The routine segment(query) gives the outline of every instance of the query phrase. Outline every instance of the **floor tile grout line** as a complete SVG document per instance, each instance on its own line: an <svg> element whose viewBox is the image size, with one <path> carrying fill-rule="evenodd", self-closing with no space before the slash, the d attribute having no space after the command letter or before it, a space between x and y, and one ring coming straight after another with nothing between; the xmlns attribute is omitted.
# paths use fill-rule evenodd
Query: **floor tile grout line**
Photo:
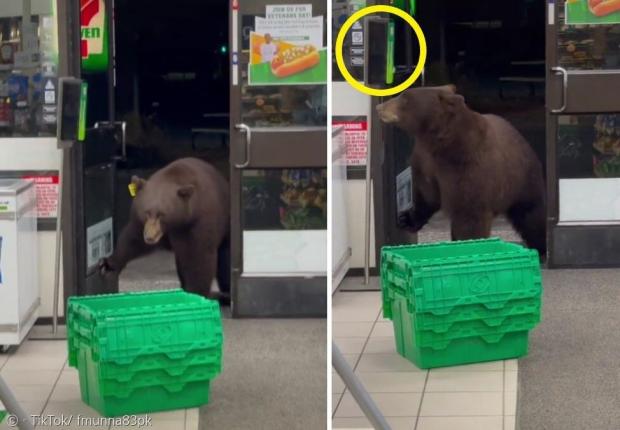
<svg viewBox="0 0 620 430"><path fill-rule="evenodd" d="M337 408L333 409L332 416L332 421L336 418L336 414L344 397L345 393L346 395L347 389L345 385L345 388L343 392L339 394L337 394L338 398L338 400L336 403L336 407Z"/></svg>
<svg viewBox="0 0 620 430"><path fill-rule="evenodd" d="M426 376L424 385L423 390L421 395L415 422L413 430L417 430L418 425L423 401L427 386L430 373L429 369L426 372Z"/></svg>
<svg viewBox="0 0 620 430"><path fill-rule="evenodd" d="M12 356L13 356L14 352L9 352L8 351L6 360L0 365L0 372L4 368Z"/></svg>
<svg viewBox="0 0 620 430"><path fill-rule="evenodd" d="M352 368L354 374L358 365L361 360L365 350L373 331L382 309L380 305L377 317L373 323L358 358ZM345 389L339 399L335 409L332 414L332 422L342 402L347 389L345 385Z"/></svg>
<svg viewBox="0 0 620 430"><path fill-rule="evenodd" d="M39 414L42 414L46 409L49 403L57 385L61 377L63 372L66 368L68 361L68 357L62 367L58 373L56 380L52 386L52 388L44 404L42 409Z"/></svg>

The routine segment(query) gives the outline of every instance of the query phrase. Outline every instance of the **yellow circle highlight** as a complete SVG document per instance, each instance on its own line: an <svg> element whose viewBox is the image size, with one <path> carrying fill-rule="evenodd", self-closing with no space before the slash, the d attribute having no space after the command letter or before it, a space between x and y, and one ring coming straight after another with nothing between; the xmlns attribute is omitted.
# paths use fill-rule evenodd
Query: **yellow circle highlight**
<svg viewBox="0 0 620 430"><path fill-rule="evenodd" d="M336 42L336 60L338 68L345 79L349 84L362 93L373 96L381 96L385 97L397 94L407 89L419 78L423 71L427 55L427 43L423 31L415 19L404 11L393 6L381 5L376 5L363 8L349 17L343 25L338 34ZM406 21L413 29L418 39L420 47L420 57L417 65L413 72L408 79L399 85L391 88L383 89L376 89L368 87L356 80L349 72L344 62L343 53L343 45L346 34L353 24L365 16L374 13L388 13L396 15Z"/></svg>

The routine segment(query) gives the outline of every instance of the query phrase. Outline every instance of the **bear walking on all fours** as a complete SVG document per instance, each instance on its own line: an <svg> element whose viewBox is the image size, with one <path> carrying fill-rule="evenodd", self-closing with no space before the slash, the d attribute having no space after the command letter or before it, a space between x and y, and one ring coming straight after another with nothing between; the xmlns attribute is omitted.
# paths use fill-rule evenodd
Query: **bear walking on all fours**
<svg viewBox="0 0 620 430"><path fill-rule="evenodd" d="M393 124L416 140L411 160L414 188L414 208L398 216L401 226L415 232L419 231L438 210L443 210L450 217L452 240L462 240L490 237L493 218L504 213L529 247L537 250L543 259L546 254L546 232L545 185L541 163L528 143L516 129L503 119L494 115L482 115L468 108L462 96L457 94L454 85L440 87L408 89L397 97L377 106L379 117L384 123Z"/></svg>
<svg viewBox="0 0 620 430"><path fill-rule="evenodd" d="M113 254L99 263L100 271L103 275L110 274L118 275L131 260L144 255L159 247L167 248L174 253L178 275L183 289L211 298L218 298L224 302L228 301L230 286L229 226L230 220L228 183L212 165L194 158L185 158L173 162L155 173L147 180L135 177L131 178L137 192L131 208L130 220L121 233ZM216 276L222 294L218 295L211 291L211 283Z"/></svg>

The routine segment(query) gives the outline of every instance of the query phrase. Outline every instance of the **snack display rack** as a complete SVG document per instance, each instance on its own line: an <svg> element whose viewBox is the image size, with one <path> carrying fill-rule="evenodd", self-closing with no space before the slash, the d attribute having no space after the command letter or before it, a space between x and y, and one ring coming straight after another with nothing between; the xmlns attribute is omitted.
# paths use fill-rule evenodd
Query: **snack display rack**
<svg viewBox="0 0 620 430"><path fill-rule="evenodd" d="M248 172L244 175L243 192L243 198L246 215L246 229L302 230L325 229L327 220L327 178L325 169L284 169L280 171L264 171Z"/></svg>
<svg viewBox="0 0 620 430"><path fill-rule="evenodd" d="M613 56L616 55L614 47L620 46L620 25L609 25L605 26L597 25L563 25L558 34L558 44L559 64L566 69L579 70L593 70L611 68L617 67L614 60ZM565 22L565 14L563 10L559 14L560 22Z"/></svg>
<svg viewBox="0 0 620 430"><path fill-rule="evenodd" d="M287 229L322 229L326 228L325 222L327 211L327 180L325 171L321 171L306 169L295 169L291 170L283 170L282 177L283 190L280 199L285 205L280 212L280 219L283 226Z"/></svg>
<svg viewBox="0 0 620 430"><path fill-rule="evenodd" d="M244 86L242 90L242 103L243 121L253 127L284 127L296 125L314 125L318 113L313 110L314 105L322 105L315 100L322 95L322 88L315 86L297 86L293 87L287 86L260 86L256 87Z"/></svg>
<svg viewBox="0 0 620 430"><path fill-rule="evenodd" d="M595 176L600 178L615 177L620 177L620 115L614 114L609 115L597 115L594 127L596 135L593 146L594 150L594 172Z"/></svg>
<svg viewBox="0 0 620 430"><path fill-rule="evenodd" d="M55 103L57 69L54 42L54 29L52 16L38 16L28 27L17 18L2 18L0 22L8 32L4 39L0 36L0 134L6 136L24 137L37 136L54 137L56 124Z"/></svg>

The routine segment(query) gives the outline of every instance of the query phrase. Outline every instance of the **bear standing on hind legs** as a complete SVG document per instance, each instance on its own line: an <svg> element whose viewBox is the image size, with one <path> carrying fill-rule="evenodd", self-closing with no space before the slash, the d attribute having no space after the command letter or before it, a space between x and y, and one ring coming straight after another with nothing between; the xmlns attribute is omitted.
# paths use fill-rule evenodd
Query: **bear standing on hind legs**
<svg viewBox="0 0 620 430"><path fill-rule="evenodd" d="M419 231L439 209L443 210L450 218L452 240L463 240L489 237L493 220L497 215L505 214L528 246L538 251L541 258L546 257L546 228L545 185L541 164L531 147L518 131L505 120L495 115L482 115L468 108L462 96L457 94L454 86L409 89L396 97L376 107L382 122L395 125L416 140L411 160L414 178L414 207L399 217L400 225L414 232Z"/></svg>
<svg viewBox="0 0 620 430"><path fill-rule="evenodd" d="M122 231L112 256L100 261L99 267L102 274L119 274L130 261L161 247L171 250L175 256L177 271L183 290L227 302L230 289L230 265L229 246L230 200L228 183L210 164L194 158L185 158L176 161L156 172L147 180L134 177L132 181L137 191L133 202L129 221ZM211 291L211 283L216 276L222 296Z"/></svg>

